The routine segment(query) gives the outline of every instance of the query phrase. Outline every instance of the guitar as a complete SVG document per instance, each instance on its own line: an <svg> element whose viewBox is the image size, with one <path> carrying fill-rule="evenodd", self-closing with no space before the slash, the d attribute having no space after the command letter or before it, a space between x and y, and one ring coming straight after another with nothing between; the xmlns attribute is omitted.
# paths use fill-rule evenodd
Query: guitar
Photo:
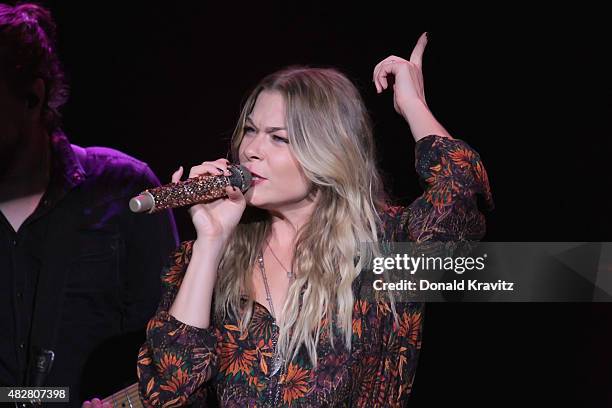
<svg viewBox="0 0 612 408"><path fill-rule="evenodd" d="M51 370L55 356L54 350L36 349L32 362L32 366L29 372L31 372L31 379L27 382L35 386L40 386L45 383L47 376ZM133 408L144 408L138 394L138 383L134 383L128 387L118 391L110 396L103 399L103 403L108 402L114 408L120 407ZM43 406L41 399L32 399L27 402L15 402L15 408L39 408Z"/></svg>
<svg viewBox="0 0 612 408"><path fill-rule="evenodd" d="M102 404L103 403L109 402L113 408L117 407L126 408L144 408L139 396L138 387L138 383L135 383L121 390L102 400Z"/></svg>
<svg viewBox="0 0 612 408"><path fill-rule="evenodd" d="M107 397L100 402L105 403L110 403L113 408L144 408L139 396L138 389L138 383L135 383ZM43 406L40 401L32 400L29 402L15 402L15 408L38 408Z"/></svg>
<svg viewBox="0 0 612 408"><path fill-rule="evenodd" d="M40 349L36 349L34 353L34 357L32 361L33 365L31 369L32 375L32 379L31 383L35 386L39 386L45 383L45 380L50 371L54 361L55 355L52 350ZM127 387L102 400L102 403L110 403L113 408L121 407L132 408L144 408L139 396L138 387L138 382ZM43 406L40 400L32 399L28 402L15 402L15 408L39 408Z"/></svg>

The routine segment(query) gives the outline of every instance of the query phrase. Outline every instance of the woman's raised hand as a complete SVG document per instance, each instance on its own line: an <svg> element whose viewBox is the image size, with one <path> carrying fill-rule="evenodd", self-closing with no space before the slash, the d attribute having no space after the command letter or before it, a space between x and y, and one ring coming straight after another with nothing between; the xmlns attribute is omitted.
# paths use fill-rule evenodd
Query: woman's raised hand
<svg viewBox="0 0 612 408"><path fill-rule="evenodd" d="M189 210L194 225L196 229L198 239L209 240L221 240L225 243L238 223L246 206L246 201L240 189L229 186L226 188L227 198L221 198L206 203L193 205ZM210 162L204 162L200 165L195 166L190 169L189 178L193 178L203 175L223 175L227 176L232 175L228 169L230 162L225 159L220 159ZM184 170L181 166L172 176L172 182L179 182Z"/></svg>
<svg viewBox="0 0 612 408"><path fill-rule="evenodd" d="M394 96L394 107L396 111L406 118L406 112L415 102L426 104L424 89L422 67L422 57L428 40L427 33L423 33L418 40L416 45L413 50L409 61L393 55L386 58L377 64L373 72L373 81L378 93L380 93L389 87L389 76L394 76L394 82L393 86Z"/></svg>

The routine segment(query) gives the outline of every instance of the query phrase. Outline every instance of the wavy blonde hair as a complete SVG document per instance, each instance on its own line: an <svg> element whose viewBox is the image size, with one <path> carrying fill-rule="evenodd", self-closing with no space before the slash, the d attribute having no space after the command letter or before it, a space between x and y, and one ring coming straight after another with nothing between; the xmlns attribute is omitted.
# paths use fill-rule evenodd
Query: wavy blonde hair
<svg viewBox="0 0 612 408"><path fill-rule="evenodd" d="M318 189L320 193L314 212L318 215L310 219L299 231L292 268L296 277L290 286L279 327L278 349L286 363L296 357L303 344L313 365L317 365L317 345L323 330L327 330L333 347L334 325L340 328L348 351L351 347L354 298L352 283L377 250L360 244L367 242L377 242L381 224L379 213L387 201L375 158L375 148L369 116L358 90L345 75L334 69L291 67L267 76L255 88L246 99L231 141L231 151L234 161L238 163L238 149L243 138L246 118L251 112L261 91L279 92L284 97L289 146L314 189ZM252 314L253 302L251 278L258 254L270 230L270 217L262 210L249 207L229 241L221 262L215 290L215 317L221 319L232 313L240 323L241 330L246 330ZM248 294L248 301L241 307L241 294Z"/></svg>

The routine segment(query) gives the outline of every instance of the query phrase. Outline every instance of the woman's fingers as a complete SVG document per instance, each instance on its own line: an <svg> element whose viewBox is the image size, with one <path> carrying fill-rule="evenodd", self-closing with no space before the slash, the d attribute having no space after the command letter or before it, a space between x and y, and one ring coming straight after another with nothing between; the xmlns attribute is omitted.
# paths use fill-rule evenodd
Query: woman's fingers
<svg viewBox="0 0 612 408"><path fill-rule="evenodd" d="M403 62L403 58L395 56L396 55L392 55L387 57L378 63L375 67L373 73L373 79L375 79L378 71L383 64L388 62L391 61L395 61L402 60Z"/></svg>
<svg viewBox="0 0 612 408"><path fill-rule="evenodd" d="M373 71L373 82L374 82L378 92L382 91L382 90L378 81L377 80L377 76L380 69L383 64L389 60L396 57L392 55L384 59L378 63L375 67Z"/></svg>
<svg viewBox="0 0 612 408"><path fill-rule="evenodd" d="M396 74L400 62L393 60L389 60L384 63L379 71L380 76L379 80L384 90L388 88L388 80L387 78L389 74Z"/></svg>
<svg viewBox="0 0 612 408"><path fill-rule="evenodd" d="M175 183L179 182L182 176L183 172L183 168L181 165L173 174L172 173L171 180L174 184Z"/></svg>
<svg viewBox="0 0 612 408"><path fill-rule="evenodd" d="M206 174L217 175L222 175L229 176L232 174L228 169L229 161L226 159L220 159L213 162L204 162L200 165L195 166L190 169L189 178L191 178Z"/></svg>
<svg viewBox="0 0 612 408"><path fill-rule="evenodd" d="M395 61L393 60L389 60L381 64L378 71L377 75L376 80L381 92L388 88L388 81L387 77L390 73L396 75L398 67L404 62Z"/></svg>
<svg viewBox="0 0 612 408"><path fill-rule="evenodd" d="M221 166L217 166L212 164L207 163L205 164L198 165L191 168L189 174L189 178L197 177L203 175L224 175L229 176L231 173L227 170L223 169Z"/></svg>
<svg viewBox="0 0 612 408"><path fill-rule="evenodd" d="M420 37L417 42L411 54L410 61L411 62L416 65L420 68L422 67L422 58L428 41L427 32L424 32Z"/></svg>
<svg viewBox="0 0 612 408"><path fill-rule="evenodd" d="M399 56L392 55L379 62L376 66L373 73L373 80L378 93L382 92L382 91L388 87L388 81L386 77L390 73L395 73L395 69L392 66L396 64L406 63L407 61Z"/></svg>
<svg viewBox="0 0 612 408"><path fill-rule="evenodd" d="M239 202L243 200L244 199L243 194L239 188L231 186L227 186L226 188L226 192L228 196L229 199L234 202Z"/></svg>
<svg viewBox="0 0 612 408"><path fill-rule="evenodd" d="M422 61L424 52L428 41L427 32L424 32L419 38L411 54L409 61L397 56L392 55L379 62L375 67L373 71L373 80L378 94L387 88L388 88L388 80L387 78L389 74L395 74L402 64L410 63L420 70L422 67Z"/></svg>

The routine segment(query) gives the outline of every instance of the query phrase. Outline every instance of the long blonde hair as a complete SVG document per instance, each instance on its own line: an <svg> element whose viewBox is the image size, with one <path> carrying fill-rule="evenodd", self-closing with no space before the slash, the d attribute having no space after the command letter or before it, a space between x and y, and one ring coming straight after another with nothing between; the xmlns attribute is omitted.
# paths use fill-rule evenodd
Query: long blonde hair
<svg viewBox="0 0 612 408"><path fill-rule="evenodd" d="M301 346L305 346L313 366L317 365L317 344L323 330L328 330L332 347L334 336L333 324L341 329L348 351L351 346L354 297L351 284L374 254L371 250L360 250L363 242L377 242L381 224L379 210L385 205L386 197L375 159L375 148L369 116L358 90L345 75L334 69L291 67L265 77L249 95L242 109L231 143L231 149L234 161L238 162L238 149L243 138L246 118L251 112L261 91L279 92L283 96L286 108L286 121L289 145L313 187L320 192L313 217L300 229L292 267L297 277L290 286L280 325L278 348L285 362L292 360L298 353ZM240 323L241 330L246 330L253 311L253 302L251 278L258 253L270 229L270 219L264 211L249 207L229 241L221 263L215 290L215 315L219 320L232 313ZM244 292L250 296L245 305L241 308L241 296Z"/></svg>

